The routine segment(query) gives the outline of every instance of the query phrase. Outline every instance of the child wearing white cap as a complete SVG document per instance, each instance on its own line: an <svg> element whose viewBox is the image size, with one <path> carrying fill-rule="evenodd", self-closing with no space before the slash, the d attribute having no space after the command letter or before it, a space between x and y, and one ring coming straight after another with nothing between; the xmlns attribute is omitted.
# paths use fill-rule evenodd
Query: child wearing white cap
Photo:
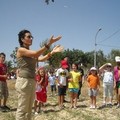
<svg viewBox="0 0 120 120"><path fill-rule="evenodd" d="M103 103L102 107L106 107L107 106L112 107L113 92L113 83L114 79L113 74L112 64L111 63L107 63L103 65L99 68L100 75L101 73L103 76ZM108 104L107 102L106 104L108 98L109 100Z"/></svg>
<svg viewBox="0 0 120 120"><path fill-rule="evenodd" d="M90 70L90 75L89 73L87 80L89 89L88 93L89 91L90 101L90 105L91 103L90 108L96 108L96 98L98 91L100 87L100 83L99 76L97 74L97 69L94 67L93 66Z"/></svg>

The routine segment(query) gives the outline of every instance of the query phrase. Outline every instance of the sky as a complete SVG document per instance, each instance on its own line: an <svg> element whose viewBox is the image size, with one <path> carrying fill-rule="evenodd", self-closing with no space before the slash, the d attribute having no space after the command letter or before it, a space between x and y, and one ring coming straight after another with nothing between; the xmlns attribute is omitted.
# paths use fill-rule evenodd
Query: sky
<svg viewBox="0 0 120 120"><path fill-rule="evenodd" d="M18 38L18 34L21 30L25 29L30 30L34 38L33 43L30 49L36 50L40 48L40 43L53 35L55 36L62 35L62 39L54 44L55 45L59 44L65 47L63 48L65 49L78 49L83 51L84 52L90 52L94 50L95 48L95 40L97 45L95 50L102 50L106 55L109 54L112 49L119 49L120 47L120 12L120 0L54 0L55 2L51 2L48 6L44 1L46 0L0 0L0 52L4 52L7 56L7 60L10 60L10 55L15 48L15 47L19 47ZM98 30L101 29L100 31Z"/></svg>

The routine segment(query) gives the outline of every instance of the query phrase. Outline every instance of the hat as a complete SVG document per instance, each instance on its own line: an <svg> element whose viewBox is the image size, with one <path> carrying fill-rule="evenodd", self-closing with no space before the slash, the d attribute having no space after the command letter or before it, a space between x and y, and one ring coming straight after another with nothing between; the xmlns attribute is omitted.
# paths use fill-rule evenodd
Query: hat
<svg viewBox="0 0 120 120"><path fill-rule="evenodd" d="M91 70L96 70L94 71L98 70L94 67L91 67L90 71Z"/></svg>
<svg viewBox="0 0 120 120"><path fill-rule="evenodd" d="M65 69L69 67L68 66L67 61L63 60L61 62L61 67Z"/></svg>
<svg viewBox="0 0 120 120"><path fill-rule="evenodd" d="M116 62L120 62L120 56L116 56L115 59Z"/></svg>
<svg viewBox="0 0 120 120"><path fill-rule="evenodd" d="M107 63L107 66L112 66L112 64L111 63Z"/></svg>

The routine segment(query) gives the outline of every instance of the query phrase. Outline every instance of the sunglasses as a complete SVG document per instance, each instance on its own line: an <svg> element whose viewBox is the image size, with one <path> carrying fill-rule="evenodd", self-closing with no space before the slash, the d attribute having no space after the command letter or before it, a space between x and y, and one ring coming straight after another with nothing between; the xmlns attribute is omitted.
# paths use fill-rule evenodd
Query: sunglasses
<svg viewBox="0 0 120 120"><path fill-rule="evenodd" d="M5 57L1 57L0 55L1 58L5 59Z"/></svg>
<svg viewBox="0 0 120 120"><path fill-rule="evenodd" d="M30 38L33 39L33 36L29 35L30 36L25 36L30 39Z"/></svg>

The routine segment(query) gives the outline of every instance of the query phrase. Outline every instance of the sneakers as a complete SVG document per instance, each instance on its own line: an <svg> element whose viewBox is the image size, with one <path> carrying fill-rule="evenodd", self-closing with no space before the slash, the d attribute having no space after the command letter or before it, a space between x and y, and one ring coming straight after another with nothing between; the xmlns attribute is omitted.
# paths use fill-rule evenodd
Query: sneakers
<svg viewBox="0 0 120 120"><path fill-rule="evenodd" d="M33 114L38 115L38 112L36 112Z"/></svg>
<svg viewBox="0 0 120 120"><path fill-rule="evenodd" d="M108 103L107 106L108 107L112 108L111 107L113 106L112 103Z"/></svg>
<svg viewBox="0 0 120 120"><path fill-rule="evenodd" d="M112 105L117 105L119 103L117 102Z"/></svg>
<svg viewBox="0 0 120 120"><path fill-rule="evenodd" d="M97 107L93 105L92 108L93 109L95 109Z"/></svg>
<svg viewBox="0 0 120 120"><path fill-rule="evenodd" d="M0 108L1 113L2 112L6 112L6 110L1 107Z"/></svg>
<svg viewBox="0 0 120 120"><path fill-rule="evenodd" d="M90 105L90 109L95 109L97 107L94 105Z"/></svg>
<svg viewBox="0 0 120 120"><path fill-rule="evenodd" d="M11 109L7 106L3 106L4 109L9 110Z"/></svg>
<svg viewBox="0 0 120 120"><path fill-rule="evenodd" d="M11 109L7 106L1 106L0 109L0 111L5 112L11 111L9 110Z"/></svg>
<svg viewBox="0 0 120 120"><path fill-rule="evenodd" d="M77 109L77 106L74 106L74 109Z"/></svg>
<svg viewBox="0 0 120 120"><path fill-rule="evenodd" d="M107 106L105 102L101 107L101 108L105 108Z"/></svg>
<svg viewBox="0 0 120 120"><path fill-rule="evenodd" d="M92 109L92 107L94 106L90 105L90 109Z"/></svg>

